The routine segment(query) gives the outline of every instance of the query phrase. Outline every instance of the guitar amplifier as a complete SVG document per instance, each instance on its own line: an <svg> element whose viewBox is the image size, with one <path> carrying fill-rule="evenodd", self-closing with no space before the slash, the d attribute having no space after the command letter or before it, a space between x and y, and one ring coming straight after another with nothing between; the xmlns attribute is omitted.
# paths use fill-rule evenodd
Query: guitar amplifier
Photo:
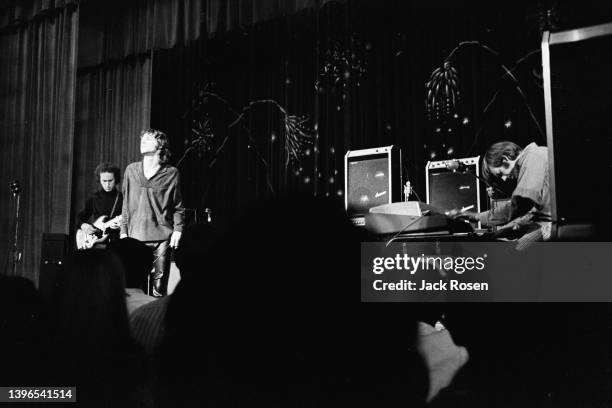
<svg viewBox="0 0 612 408"><path fill-rule="evenodd" d="M481 207L480 202L481 193L480 190L480 183L477 177L479 176L479 157L473 157L460 159L444 161L427 162L425 173L426 181L426 203L443 212L449 211L455 209L476 212L480 212ZM453 171L448 168L452 166L461 168L461 171Z"/></svg>
<svg viewBox="0 0 612 408"><path fill-rule="evenodd" d="M370 208L394 202L401 201L402 187L401 160L401 151L394 146L383 147L351 151L347 151L344 162L345 168L345 208L349 217L357 225L364 225L364 218Z"/></svg>

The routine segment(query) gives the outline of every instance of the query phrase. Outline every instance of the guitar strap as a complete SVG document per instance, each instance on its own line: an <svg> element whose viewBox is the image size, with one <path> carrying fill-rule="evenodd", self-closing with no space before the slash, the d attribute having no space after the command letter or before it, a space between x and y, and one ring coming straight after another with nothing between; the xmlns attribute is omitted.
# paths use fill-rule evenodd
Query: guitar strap
<svg viewBox="0 0 612 408"><path fill-rule="evenodd" d="M118 191L112 208L111 212L109 216L109 219L111 219L114 213L118 199L120 193Z"/></svg>

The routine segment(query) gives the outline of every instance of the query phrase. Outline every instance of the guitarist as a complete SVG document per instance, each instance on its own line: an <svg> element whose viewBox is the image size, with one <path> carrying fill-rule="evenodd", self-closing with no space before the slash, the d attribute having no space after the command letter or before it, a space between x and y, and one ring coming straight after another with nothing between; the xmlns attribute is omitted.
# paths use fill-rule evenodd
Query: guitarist
<svg viewBox="0 0 612 408"><path fill-rule="evenodd" d="M117 186L120 176L120 169L114 163L104 162L98 165L95 170L95 178L98 189L86 202L85 207L78 215L77 224L83 233L90 235L104 233L108 233L109 239L114 239L119 238L120 220L112 221L116 217L121 215L123 200L122 193L118 191ZM101 231L93 225L99 218L105 216L111 221L108 225L107 231Z"/></svg>

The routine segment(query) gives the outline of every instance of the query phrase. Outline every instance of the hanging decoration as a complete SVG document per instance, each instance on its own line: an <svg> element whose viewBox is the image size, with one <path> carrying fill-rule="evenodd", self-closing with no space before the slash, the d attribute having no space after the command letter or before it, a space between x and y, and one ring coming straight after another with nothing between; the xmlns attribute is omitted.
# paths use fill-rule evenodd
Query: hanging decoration
<svg viewBox="0 0 612 408"><path fill-rule="evenodd" d="M532 12L527 15L527 20L530 32L535 30L539 39L541 39L542 33L545 31L550 31L558 29L561 23L561 8L558 0L541 0L531 7Z"/></svg>
<svg viewBox="0 0 612 408"><path fill-rule="evenodd" d="M186 139L187 148L177 164L177 167L190 151L196 150L199 158L212 149L212 142L214 137L210 125L210 120L207 114L205 114L200 118L196 118L192 120L192 134L194 137L192 140Z"/></svg>
<svg viewBox="0 0 612 408"><path fill-rule="evenodd" d="M566 17L570 11L566 10L563 13L558 0L540 0L533 5L526 19L529 34L539 41L545 31L552 31L557 30L568 23ZM531 69L532 80L536 86L543 89L543 75L541 62L537 61L533 65Z"/></svg>
<svg viewBox="0 0 612 408"><path fill-rule="evenodd" d="M309 146L313 145L313 131L306 125L310 118L305 115L300 116L292 115L288 115L280 105L276 104L279 109L283 112L286 141L285 142L286 160L288 165L288 161L299 164L302 158L310 155L310 151Z"/></svg>
<svg viewBox="0 0 612 408"><path fill-rule="evenodd" d="M352 85L359 87L364 76L367 70L367 65L363 57L364 51L367 50L369 45L362 42L353 35L346 45L339 42L335 42L327 49L320 54L320 59L321 67L315 85L315 89L320 93L333 93L338 94L344 101Z"/></svg>
<svg viewBox="0 0 612 408"><path fill-rule="evenodd" d="M426 112L429 120L434 119L438 121L442 119L446 119L456 115L457 106L460 100L460 91L458 87L458 83L457 70L452 66L451 61L447 59L442 66L434 70L425 86L427 91L426 102Z"/></svg>

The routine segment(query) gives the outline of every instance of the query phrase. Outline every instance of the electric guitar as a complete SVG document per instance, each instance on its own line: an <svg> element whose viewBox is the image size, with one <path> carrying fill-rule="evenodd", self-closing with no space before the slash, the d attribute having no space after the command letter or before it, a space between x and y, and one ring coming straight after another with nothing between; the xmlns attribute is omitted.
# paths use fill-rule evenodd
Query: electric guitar
<svg viewBox="0 0 612 408"><path fill-rule="evenodd" d="M107 222L108 216L102 216L96 220L93 224L97 231L92 234L88 234L79 228L76 234L76 245L79 250L88 249L92 248L92 247L97 244L108 240L110 225L121 220L121 215L120 215Z"/></svg>

